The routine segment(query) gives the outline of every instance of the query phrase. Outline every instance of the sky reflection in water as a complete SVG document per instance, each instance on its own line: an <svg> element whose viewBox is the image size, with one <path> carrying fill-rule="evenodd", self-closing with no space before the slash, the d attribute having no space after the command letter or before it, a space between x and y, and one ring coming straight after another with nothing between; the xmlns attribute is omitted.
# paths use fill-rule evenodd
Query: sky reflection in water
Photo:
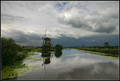
<svg viewBox="0 0 120 81"><path fill-rule="evenodd" d="M32 64L39 65L43 66L38 69L36 69L23 76L17 77L18 80L22 79L27 80L38 80L49 79L53 79L60 80L58 79L66 80L73 79L71 80L78 79L96 79L117 79L119 78L118 73L119 75L119 60L114 59L102 56L96 55L91 54L87 53L72 49L65 49L60 56L56 57L55 54L51 54L50 58L46 59L46 62L50 62L48 64L46 63L45 65L45 60L43 61L44 60L30 61L26 61L22 63L28 64L28 63ZM39 55L32 57L35 58L42 58L41 55L41 53L39 53Z"/></svg>

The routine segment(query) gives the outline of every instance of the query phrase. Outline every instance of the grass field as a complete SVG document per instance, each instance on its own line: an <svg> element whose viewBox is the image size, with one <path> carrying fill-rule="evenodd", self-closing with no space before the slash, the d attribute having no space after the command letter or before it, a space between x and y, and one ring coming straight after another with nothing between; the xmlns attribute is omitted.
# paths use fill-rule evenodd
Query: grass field
<svg viewBox="0 0 120 81"><path fill-rule="evenodd" d="M95 52L99 52L97 53L105 56L119 57L119 47L117 46L107 46L109 47L101 46L95 46L93 47L72 47L75 49L81 50Z"/></svg>

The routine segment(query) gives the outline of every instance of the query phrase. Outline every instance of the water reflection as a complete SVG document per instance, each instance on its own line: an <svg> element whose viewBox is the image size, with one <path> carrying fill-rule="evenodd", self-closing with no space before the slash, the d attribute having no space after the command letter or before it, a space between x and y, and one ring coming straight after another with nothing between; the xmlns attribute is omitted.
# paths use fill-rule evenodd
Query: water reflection
<svg viewBox="0 0 120 81"><path fill-rule="evenodd" d="M74 68L73 70L59 74L58 77L60 79L87 79L85 80L90 79L88 80L92 79L90 80L94 79L96 80L101 79L103 80L108 79L118 79L119 78L118 73L119 75L118 69L119 69L117 65L117 64L110 62L99 62L101 63L97 63L89 65L82 67Z"/></svg>
<svg viewBox="0 0 120 81"><path fill-rule="evenodd" d="M49 52L42 52L41 58L42 57L50 57L51 55L51 53Z"/></svg>
<svg viewBox="0 0 120 81"><path fill-rule="evenodd" d="M29 73L25 76L20 77L16 78L19 80L22 79L27 80L25 79L34 80L40 80L55 79L59 80L61 79L65 80L66 79L68 80L81 79L79 80L84 79L84 80L91 79L118 79L119 65L119 60L114 59L96 55L90 54L76 50L72 49L65 49L64 51L57 53L59 52L52 53L48 52L46 53L42 53L42 54L35 57L36 58L41 58L48 57L43 60L35 61L32 63L36 64L40 64L44 67L40 67L40 68L35 70L30 73ZM45 74L42 73L46 72L45 73Z"/></svg>
<svg viewBox="0 0 120 81"><path fill-rule="evenodd" d="M58 58L62 56L62 51L58 51L60 52L55 52L55 56Z"/></svg>
<svg viewBox="0 0 120 81"><path fill-rule="evenodd" d="M50 59L51 53L49 52L42 52L41 58L42 57L49 57L43 60L43 64L41 65L48 64L51 62Z"/></svg>
<svg viewBox="0 0 120 81"><path fill-rule="evenodd" d="M56 55L54 56L58 58L62 56L62 51L58 51L54 53L46 52L42 52L41 57L49 57L47 58L44 60L43 59L43 64L49 64L51 61L50 60L53 56L53 54ZM52 57L51 56L52 54Z"/></svg>

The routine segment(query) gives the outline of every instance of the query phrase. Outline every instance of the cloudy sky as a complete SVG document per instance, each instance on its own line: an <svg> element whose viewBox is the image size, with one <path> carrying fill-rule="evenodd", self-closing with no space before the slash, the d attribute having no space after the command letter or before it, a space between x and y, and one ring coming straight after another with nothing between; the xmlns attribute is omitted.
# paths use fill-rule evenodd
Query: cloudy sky
<svg viewBox="0 0 120 81"><path fill-rule="evenodd" d="M110 45L118 45L119 41L119 1L2 1L1 4L1 36L4 37L9 38L9 37L13 38L16 42L17 44L22 45L33 45L37 46L42 45L42 38L41 38L44 34L45 33L45 29L47 29L47 37L51 37L53 45L57 44L61 44L65 46L79 46L84 45L89 46L100 45L104 45L105 40L106 41L110 43Z"/></svg>

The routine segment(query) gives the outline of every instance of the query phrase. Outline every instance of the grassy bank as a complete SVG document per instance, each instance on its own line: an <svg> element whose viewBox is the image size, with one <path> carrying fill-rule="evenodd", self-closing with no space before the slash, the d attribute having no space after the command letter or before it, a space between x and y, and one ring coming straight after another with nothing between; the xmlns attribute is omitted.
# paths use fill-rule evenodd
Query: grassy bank
<svg viewBox="0 0 120 81"><path fill-rule="evenodd" d="M111 46L107 47L103 46L98 46L94 47L73 47L74 49L83 50L81 51L92 52L90 53L95 54L107 56L118 58L119 58L119 47L117 46Z"/></svg>
<svg viewBox="0 0 120 81"><path fill-rule="evenodd" d="M10 80L15 79L20 76L22 76L34 70L36 68L41 66L36 65L38 66L29 64L25 65L27 64L22 64L22 62L30 60L44 60L42 59L36 59L30 58L33 56L38 55L33 52L27 52L27 54L26 58L23 59L15 62L14 63L13 65L2 66L1 69L1 79L4 80Z"/></svg>

